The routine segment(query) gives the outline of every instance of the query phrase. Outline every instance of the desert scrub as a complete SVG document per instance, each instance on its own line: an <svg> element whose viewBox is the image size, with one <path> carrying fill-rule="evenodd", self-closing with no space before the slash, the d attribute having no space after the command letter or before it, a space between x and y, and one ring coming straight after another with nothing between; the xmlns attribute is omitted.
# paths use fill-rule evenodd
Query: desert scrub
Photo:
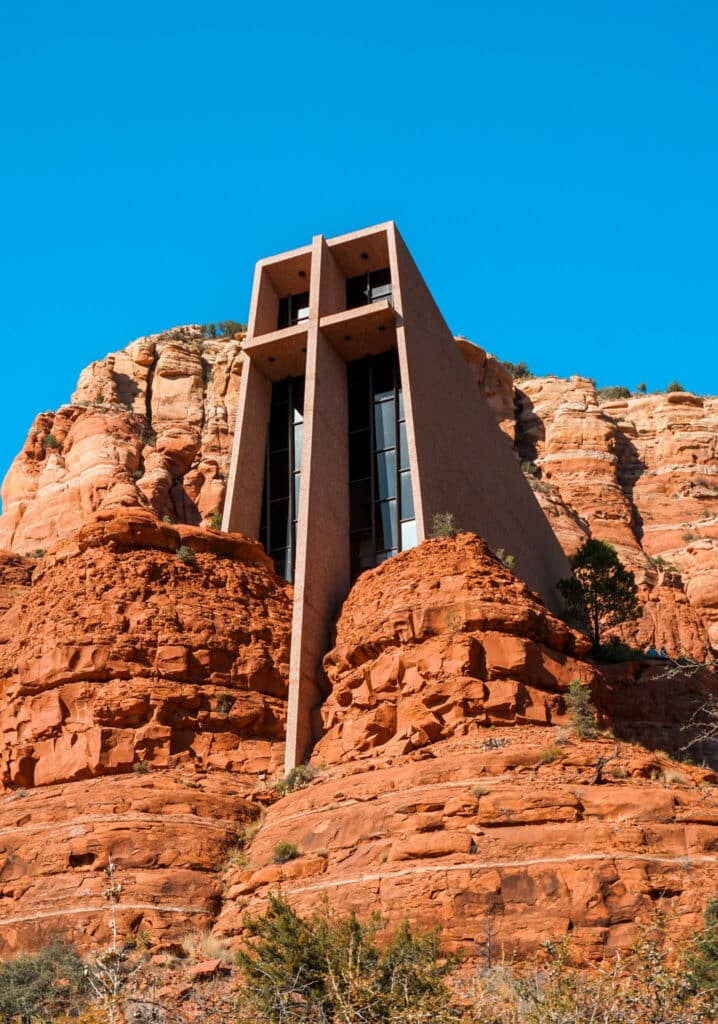
<svg viewBox="0 0 718 1024"><path fill-rule="evenodd" d="M43 438L42 447L44 451L59 449L61 447L60 443L53 433L50 432Z"/></svg>
<svg viewBox="0 0 718 1024"><path fill-rule="evenodd" d="M85 1003L89 989L85 966L73 946L56 941L34 954L23 954L0 963L0 1021L18 1020L24 1024L57 1020L65 1014L75 1013Z"/></svg>
<svg viewBox="0 0 718 1024"><path fill-rule="evenodd" d="M143 759L136 762L132 765L132 770L137 774L147 774L150 770L150 763L146 760Z"/></svg>
<svg viewBox="0 0 718 1024"><path fill-rule="evenodd" d="M317 771L313 766L306 764L302 764L291 769L289 773L281 780L276 785L276 790L280 796L284 796L289 793L302 788L316 777Z"/></svg>
<svg viewBox="0 0 718 1024"><path fill-rule="evenodd" d="M430 536L431 538L454 537L461 532L452 513L446 512L440 512L433 515Z"/></svg>
<svg viewBox="0 0 718 1024"><path fill-rule="evenodd" d="M178 547L176 553L177 558L185 565L194 565L196 562L196 553L190 546L182 544Z"/></svg>
<svg viewBox="0 0 718 1024"><path fill-rule="evenodd" d="M289 841L283 840L276 844L273 850L272 859L275 864L283 864L299 857L300 853L297 847Z"/></svg>
<svg viewBox="0 0 718 1024"><path fill-rule="evenodd" d="M565 752L559 745L548 745L540 750L537 755L538 764L549 764L561 759L565 756Z"/></svg>
<svg viewBox="0 0 718 1024"><path fill-rule="evenodd" d="M216 510L211 514L210 521L210 528L217 530L221 530L222 524L222 514L220 510Z"/></svg>

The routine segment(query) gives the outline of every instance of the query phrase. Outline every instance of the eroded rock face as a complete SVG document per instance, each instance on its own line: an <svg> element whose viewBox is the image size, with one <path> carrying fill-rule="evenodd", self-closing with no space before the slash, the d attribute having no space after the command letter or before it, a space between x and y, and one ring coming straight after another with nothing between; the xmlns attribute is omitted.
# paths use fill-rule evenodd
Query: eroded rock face
<svg viewBox="0 0 718 1024"><path fill-rule="evenodd" d="M672 654L683 652L702 660L718 643L718 399L683 393L638 396L600 404L593 381L576 376L566 380L553 377L521 381L517 389L517 446L522 458L538 466L542 479L533 481L536 493L568 555L574 552L588 535L614 543L623 561L635 572L646 610L643 621L623 634L636 643L663 646Z"/></svg>
<svg viewBox="0 0 718 1024"><path fill-rule="evenodd" d="M332 763L382 751L404 753L440 739L478 733L484 725L508 722L558 723L566 719L563 695L574 677L590 683L595 672L580 657L591 645L545 609L538 598L492 555L485 542L471 533L452 539L433 539L361 575L345 602L337 625L335 646L325 658L324 667L332 689L321 711L325 733L317 747L317 757Z"/></svg>
<svg viewBox="0 0 718 1024"><path fill-rule="evenodd" d="M241 336L204 341L201 327L192 326L140 339L82 370L71 405L37 417L3 484L3 514L0 518L0 545L22 553L43 548L80 527L87 515L99 509L142 506L183 523L200 524L222 507L239 391Z"/></svg>
<svg viewBox="0 0 718 1024"><path fill-rule="evenodd" d="M44 944L52 934L81 935L89 944L106 934L108 919L102 896L108 855L115 857L125 890L121 918L128 928L150 928L157 939L180 938L188 927L208 927L220 901L218 867L237 828L257 811L258 783L281 767L284 747L292 589L276 576L261 546L238 535L164 524L144 510L97 512L82 529L54 546L35 568L31 585L22 584L0 622L0 877L0 946L13 949ZM175 553L182 544L197 554L185 565ZM26 569L5 562L6 576Z"/></svg>
<svg viewBox="0 0 718 1024"><path fill-rule="evenodd" d="M327 896L337 911L379 912L395 927L406 917L425 928L441 925L444 942L470 959L483 960L491 941L493 956L534 953L542 941L570 937L573 956L597 959L612 949L629 946L658 906L670 914L674 934L685 936L700 925L702 908L713 893L718 859L718 802L712 773L680 765L625 743L616 755L615 741L567 741L556 747L556 728L501 727L459 740L444 740L407 756L379 758L369 765L328 765L305 790L290 794L272 807L248 852L250 866L228 870L226 899L214 932L233 941L242 931L242 911L262 912L268 894L279 889L303 913ZM273 851L279 841L294 843L300 855L285 865L274 864ZM599 758L610 758L603 785L593 785Z"/></svg>
<svg viewBox="0 0 718 1024"><path fill-rule="evenodd" d="M501 428L516 444L517 458L536 467L530 482L564 550L571 555L589 535L615 543L623 560L635 571L647 611L641 624L623 634L626 640L704 659L718 644L718 399L678 393L600 403L592 380L582 377L523 380L515 388L507 370L498 360L462 337L456 341ZM206 523L223 506L240 381L242 335L209 341L196 324L140 339L83 370L70 406L38 416L4 483L0 546L22 554L41 550L77 529L88 515L97 509L140 506L183 523Z"/></svg>
<svg viewBox="0 0 718 1024"><path fill-rule="evenodd" d="M490 943L492 956L534 953L542 942L570 937L572 955L590 960L631 944L657 907L669 913L675 933L686 936L698 925L718 867L718 778L712 771L679 764L632 741L686 742L679 730L700 690L635 663L613 667L605 677L581 658L587 643L548 613L473 535L429 541L361 576L344 605L337 626L336 645L324 660L332 691L321 710L327 731L312 753L315 781L273 804L247 853L249 864L226 871L226 899L213 933L232 942L242 933L242 913L262 913L269 893L279 890L303 913L327 896L336 911L379 912L394 928L406 917L422 927L441 926L444 942L471 960L484 960ZM621 738L577 739L566 711L565 692L574 677L582 680ZM294 844L299 855L287 864L275 863L274 849L279 842Z"/></svg>

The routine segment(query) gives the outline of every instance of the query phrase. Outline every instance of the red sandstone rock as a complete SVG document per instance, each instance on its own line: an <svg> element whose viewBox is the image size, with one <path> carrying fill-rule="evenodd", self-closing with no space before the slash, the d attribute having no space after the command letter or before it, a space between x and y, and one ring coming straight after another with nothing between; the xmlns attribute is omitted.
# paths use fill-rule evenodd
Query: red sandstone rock
<svg viewBox="0 0 718 1024"><path fill-rule="evenodd" d="M441 739L478 733L483 725L508 722L560 723L566 720L564 696L573 677L591 683L596 672L579 658L591 645L548 612L535 595L494 557L481 539L466 533L455 539L429 541L360 576L344 605L337 626L336 644L323 663L333 690L321 710L325 733L316 748L316 757L329 763L375 754L379 749L403 754Z"/></svg>
<svg viewBox="0 0 718 1024"><path fill-rule="evenodd" d="M711 643L718 650L718 399L678 393L599 403L593 382L583 377L522 380L515 390L508 371L492 356L461 337L458 344L502 429L515 441L519 458L537 464L542 478L531 478L537 497L564 548L570 555L590 535L615 543L623 560L635 571L647 606L643 621L624 638L705 659ZM138 340L83 370L71 405L38 416L3 485L3 515L0 519L0 545L22 554L42 548L80 528L86 516L97 509L142 506L185 523L206 523L223 505L239 388L241 337L206 341L196 325ZM661 570L648 560L660 555L680 574L665 589ZM674 599L681 588L689 601ZM46 447L51 434L58 447Z"/></svg>
<svg viewBox="0 0 718 1024"><path fill-rule="evenodd" d="M143 928L156 940L179 939L188 928L208 928L220 901L219 867L237 829L262 806L261 780L283 763L292 589L275 575L260 546L242 537L161 523L145 510L101 511L74 535L57 543L35 567L32 586L23 586L0 622L0 819L0 942L7 950L42 945L55 933L90 944L107 937L104 866L112 853L124 888L120 917L126 932ZM197 551L194 564L183 564L174 553L181 542ZM4 568L23 576L29 566L6 561Z"/></svg>

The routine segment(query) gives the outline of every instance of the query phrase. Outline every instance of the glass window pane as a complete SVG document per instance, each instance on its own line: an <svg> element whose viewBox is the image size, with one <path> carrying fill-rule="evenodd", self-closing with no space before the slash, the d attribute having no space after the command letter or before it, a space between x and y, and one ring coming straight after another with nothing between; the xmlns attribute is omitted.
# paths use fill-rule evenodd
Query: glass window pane
<svg viewBox="0 0 718 1024"><path fill-rule="evenodd" d="M371 477L371 449L370 432L367 430L349 435L349 476L351 480Z"/></svg>
<svg viewBox="0 0 718 1024"><path fill-rule="evenodd" d="M269 433L269 444L272 451L284 449L288 448L288 408L286 404L273 406L270 420Z"/></svg>
<svg viewBox="0 0 718 1024"><path fill-rule="evenodd" d="M376 483L377 489L376 498L381 499L396 498L396 458L394 449L388 451L377 453L375 457L376 469Z"/></svg>
<svg viewBox="0 0 718 1024"><path fill-rule="evenodd" d="M393 397L394 389L394 372L395 352L388 352L372 359L372 390L375 401L385 400Z"/></svg>
<svg viewBox="0 0 718 1024"><path fill-rule="evenodd" d="M273 550L282 547L288 547L290 542L289 503L287 499L280 501L272 502L270 506L270 536L269 540Z"/></svg>
<svg viewBox="0 0 718 1024"><path fill-rule="evenodd" d="M372 494L371 481L367 479L362 481L355 481L350 484L350 531L356 531L371 528L371 508Z"/></svg>
<svg viewBox="0 0 718 1024"><path fill-rule="evenodd" d="M377 550L383 550L398 549L397 503L395 499L376 504L376 520Z"/></svg>
<svg viewBox="0 0 718 1024"><path fill-rule="evenodd" d="M388 267L375 270L370 272L369 277L370 286L373 288L381 286L390 286L391 282L390 272L390 268Z"/></svg>
<svg viewBox="0 0 718 1024"><path fill-rule="evenodd" d="M380 564L384 561L398 553L397 549L390 549L392 550L382 551L377 553L376 561L376 565Z"/></svg>
<svg viewBox="0 0 718 1024"><path fill-rule="evenodd" d="M400 381L398 383L398 415L397 417L400 421L405 419L404 403L403 392ZM400 376L400 372L397 364L397 376Z"/></svg>
<svg viewBox="0 0 718 1024"><path fill-rule="evenodd" d="M371 535L371 530L352 535L350 542L351 556L351 569L353 577L359 574L358 573L374 566L374 552Z"/></svg>
<svg viewBox="0 0 718 1024"><path fill-rule="evenodd" d="M293 448L294 468L297 469L301 466L301 455L303 431L303 423L296 423L293 428L294 441Z"/></svg>
<svg viewBox="0 0 718 1024"><path fill-rule="evenodd" d="M412 480L410 471L400 473L400 514L402 520L410 519L414 519L414 510L412 486Z"/></svg>
<svg viewBox="0 0 718 1024"><path fill-rule="evenodd" d="M279 300L278 315L278 329L282 329L290 325L290 301L288 297L286 297Z"/></svg>
<svg viewBox="0 0 718 1024"><path fill-rule="evenodd" d="M270 453L270 499L273 501L279 498L287 498L289 494L289 455L288 451Z"/></svg>
<svg viewBox="0 0 718 1024"><path fill-rule="evenodd" d="M377 450L389 448L394 448L396 439L395 434L395 407L393 402L382 402L374 406L375 440L375 447Z"/></svg>
<svg viewBox="0 0 718 1024"><path fill-rule="evenodd" d="M392 295L392 289L390 284L386 284L384 285L378 285L370 289L369 301L372 303L377 302L383 299L391 299Z"/></svg>
<svg viewBox="0 0 718 1024"><path fill-rule="evenodd" d="M272 384L272 406L276 403L286 402L288 400L289 386L289 379L278 382Z"/></svg>
<svg viewBox="0 0 718 1024"><path fill-rule="evenodd" d="M402 421L399 425L399 466L400 470L410 469L410 467L407 438L406 423Z"/></svg>
<svg viewBox="0 0 718 1024"><path fill-rule="evenodd" d="M401 523L401 549L406 550L417 545L418 541L415 519Z"/></svg>
<svg viewBox="0 0 718 1024"><path fill-rule="evenodd" d="M368 361L362 360L348 365L348 398L349 430L351 431L368 428L370 423L369 372Z"/></svg>
<svg viewBox="0 0 718 1024"><path fill-rule="evenodd" d="M346 283L346 303L347 309L355 308L367 304L367 274L362 274L355 277L348 279Z"/></svg>
<svg viewBox="0 0 718 1024"><path fill-rule="evenodd" d="M299 497L301 474L296 472L293 476L294 505L294 513L295 519L298 515L299 505Z"/></svg>
<svg viewBox="0 0 718 1024"><path fill-rule="evenodd" d="M291 401L293 413L292 419L295 424L303 421L304 385L304 378L297 378L292 381L292 394Z"/></svg>

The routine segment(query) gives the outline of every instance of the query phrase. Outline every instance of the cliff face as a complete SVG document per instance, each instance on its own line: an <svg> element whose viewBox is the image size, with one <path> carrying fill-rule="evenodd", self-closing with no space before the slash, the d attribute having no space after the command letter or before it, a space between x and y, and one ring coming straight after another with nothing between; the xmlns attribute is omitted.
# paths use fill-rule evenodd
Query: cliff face
<svg viewBox="0 0 718 1024"><path fill-rule="evenodd" d="M639 645L652 644L703 659L710 644L718 649L718 399L682 394L643 396L600 404L593 383L585 378L544 378L519 382L516 388L501 363L464 339L456 339L503 430L515 441L518 456L525 464L536 493L565 550L571 554L589 534L612 542L636 574L646 611L641 622L627 630L624 637ZM0 547L26 556L75 531L92 511L141 506L182 523L205 524L223 506L239 388L241 337L204 341L199 326L140 339L82 371L71 405L38 416L3 485Z"/></svg>
<svg viewBox="0 0 718 1024"><path fill-rule="evenodd" d="M259 545L239 536L163 524L147 511L99 512L79 531L55 545L29 578L10 563L2 577L14 587L14 600L0 621L0 949L42 945L54 934L83 936L85 943L106 932L103 870L111 853L122 866L123 881L131 895L123 908L123 928L150 928L157 938L179 938L188 927L208 927L220 899L218 867L238 828L261 807L258 782L283 764L292 588L276 577ZM175 553L182 543L197 553L187 565Z"/></svg>
<svg viewBox="0 0 718 1024"><path fill-rule="evenodd" d="M571 553L589 535L612 542L636 576L646 608L643 621L627 633L637 643L653 642L673 652L682 650L701 659L708 643L718 649L718 399L683 393L640 396L599 404L593 382L576 376L566 381L554 377L520 382L517 389L517 447L522 459L535 463L542 477L533 484L567 552Z"/></svg>

